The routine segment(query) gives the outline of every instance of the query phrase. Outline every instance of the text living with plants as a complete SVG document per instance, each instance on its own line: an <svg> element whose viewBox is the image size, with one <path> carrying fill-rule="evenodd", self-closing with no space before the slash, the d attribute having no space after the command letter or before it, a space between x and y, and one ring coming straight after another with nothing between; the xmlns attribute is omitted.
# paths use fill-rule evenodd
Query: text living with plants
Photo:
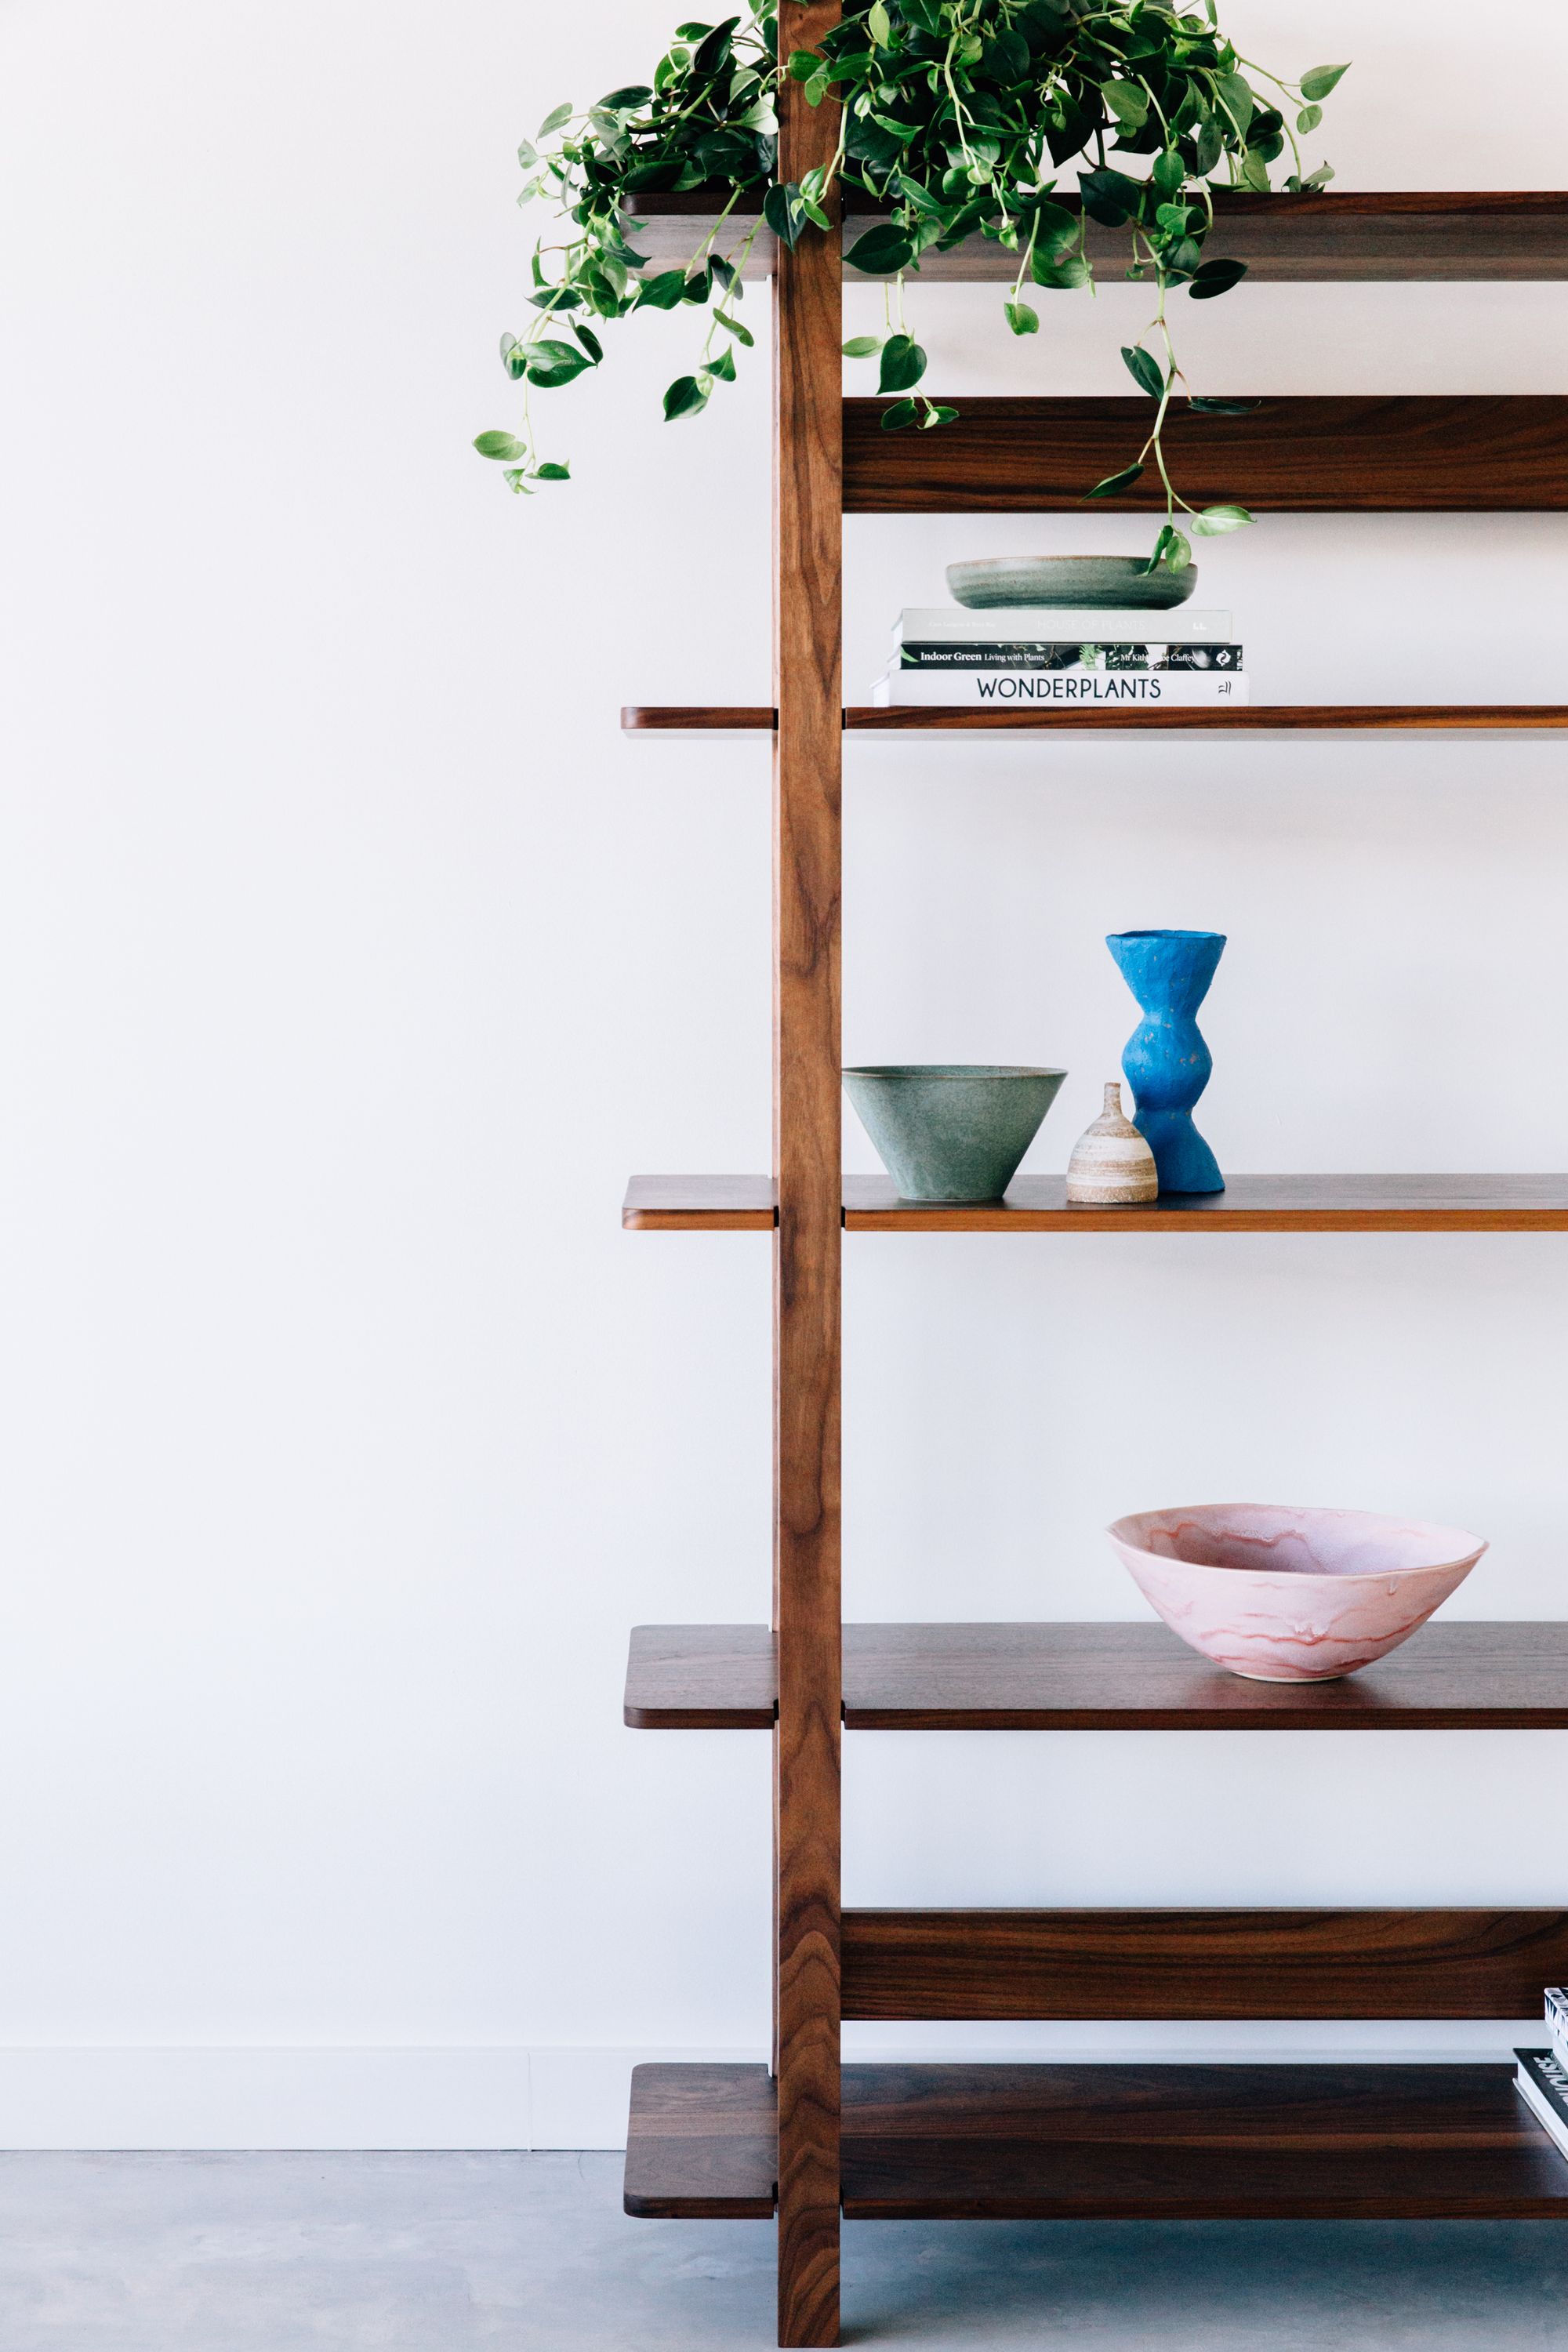
<svg viewBox="0 0 1568 2352"><path fill-rule="evenodd" d="M877 362L887 430L939 428L957 413L919 391L928 362L905 317L905 282L929 251L946 252L977 233L1018 258L1003 312L1014 335L1039 332L1036 293L1092 287L1085 222L1127 231L1129 278L1150 283L1154 315L1122 359L1154 408L1145 442L1125 467L1084 491L1087 499L1116 496L1157 467L1166 514L1149 562L1181 571L1191 562L1190 538L1235 530L1252 520L1238 504L1193 509L1171 479L1163 436L1175 401L1212 414L1238 414L1254 404L1191 395L1175 353L1169 307L1173 293L1213 299L1238 283L1247 265L1206 253L1215 224L1214 184L1266 195L1279 163L1288 193L1322 188L1332 167L1306 168L1302 151L1346 65L1320 66L1288 82L1241 54L1218 26L1215 0L1185 11L1151 0L880 0L850 7L818 48L778 57L777 0L755 0L748 16L680 26L648 82L616 89L582 113L562 104L518 151L527 177L519 202L553 201L564 233L534 250L529 331L501 338L501 361L524 394L521 430L481 433L475 445L518 492L568 477L567 466L538 457L530 394L560 388L605 360L595 321L686 305L707 313L700 357L664 394L667 420L696 416L754 339L740 318L742 268L762 222L787 247L831 229L827 201L837 184L885 215L845 255L847 266L889 281L887 333L847 341L847 357ZM656 272L636 249L638 197L700 188L715 192L719 217L685 266ZM812 105L834 94L842 107L836 155L795 184L776 179L778 88L798 80Z"/></svg>

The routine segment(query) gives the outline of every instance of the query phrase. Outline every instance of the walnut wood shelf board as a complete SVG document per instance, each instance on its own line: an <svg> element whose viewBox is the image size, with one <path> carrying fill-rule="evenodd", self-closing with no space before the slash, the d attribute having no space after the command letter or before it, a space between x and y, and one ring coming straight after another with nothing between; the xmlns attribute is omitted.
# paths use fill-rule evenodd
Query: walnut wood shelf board
<svg viewBox="0 0 1568 2352"><path fill-rule="evenodd" d="M776 2207L777 2123L775 2086L766 2065L649 2063L633 2069L624 2191L625 2210L638 2218L771 2219Z"/></svg>
<svg viewBox="0 0 1568 2352"><path fill-rule="evenodd" d="M841 714L846 733L955 730L1060 733L1184 731L1209 733L1303 732L1552 732L1568 728L1568 706L1542 703L1506 705L1253 705L1232 709L1197 708L1081 710L1010 707L983 709L961 705L849 706ZM765 706L625 706L621 715L622 731L630 734L773 733L777 715Z"/></svg>
<svg viewBox="0 0 1568 2352"><path fill-rule="evenodd" d="M1436 1621L1379 1663L1339 1681L1293 1685L1250 1682L1210 1664L1162 1624L1152 1622L988 1622L846 1624L843 1634L844 1718L847 1729L869 1731L1341 1731L1568 1729L1568 1622ZM776 1696L774 1637L765 1625L641 1626L632 1633L624 1720L642 1729L772 1729Z"/></svg>
<svg viewBox="0 0 1568 2352"><path fill-rule="evenodd" d="M843 2071L843 2210L847 2219L1568 2219L1568 2164L1514 2089L1512 2065L1280 2065L848 2066ZM761 2212L772 2087L763 2067L640 2066L634 2076L626 2210L640 2216L754 2218Z"/></svg>
<svg viewBox="0 0 1568 2352"><path fill-rule="evenodd" d="M927 2021L1525 2019L1539 2011L1543 1985L1560 1983L1568 1969L1568 1913L1561 1910L1427 1909L1098 1909L847 1910L843 1916L843 2015L859 2021Z"/></svg>
<svg viewBox="0 0 1568 2352"><path fill-rule="evenodd" d="M1457 395L1268 397L1243 416L1210 416L1178 408L1167 426L1167 448L1185 497L1195 506L1236 500L1259 512L1536 511L1568 509L1568 396ZM963 398L956 420L933 432L887 433L879 425L885 402L850 399L844 406L845 511L849 514L978 513L1075 510L1094 483L1129 465L1148 430L1151 403L1133 398ZM1097 502L1103 511L1163 511L1163 491L1155 471L1123 496Z"/></svg>
<svg viewBox="0 0 1568 2352"><path fill-rule="evenodd" d="M1018 1177L999 1203L933 1204L903 1202L887 1177L847 1175L843 1180L843 1223L849 1232L994 1233L1305 1232L1552 1232L1568 1230L1568 1175L1331 1174L1233 1176L1223 1192L1210 1195L1166 1195L1148 1205L1118 1209L1068 1207L1063 1176ZM622 1223L629 1230L769 1230L777 1220L772 1180L762 1176L653 1176L633 1177L623 1205Z"/></svg>
<svg viewBox="0 0 1568 2352"><path fill-rule="evenodd" d="M1436 193L1335 191L1307 196L1215 194L1218 226L1212 250L1247 262L1254 282L1312 282L1541 280L1568 278L1568 195L1559 192ZM690 258L717 223L726 196L699 190L637 197L635 248L665 269ZM916 282L1012 282L1017 257L977 235L949 255L927 255ZM1089 224L1089 254L1110 275L1126 268L1127 235ZM881 215L858 193L851 191L843 234L847 247ZM744 272L748 278L763 278L773 270L776 249L771 232L761 229ZM755 199L750 210L732 213L721 235L737 241L757 218Z"/></svg>

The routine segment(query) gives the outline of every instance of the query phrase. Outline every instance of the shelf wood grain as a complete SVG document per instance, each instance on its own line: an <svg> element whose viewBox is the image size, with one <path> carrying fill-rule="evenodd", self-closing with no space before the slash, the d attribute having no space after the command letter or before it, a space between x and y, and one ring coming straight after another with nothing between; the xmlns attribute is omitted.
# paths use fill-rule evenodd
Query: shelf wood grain
<svg viewBox="0 0 1568 2352"><path fill-rule="evenodd" d="M843 2071L842 2207L847 2219L1568 2219L1568 2165L1514 2088L1512 2065L1277 2064L849 2066ZM757 2218L772 2102L763 2068L658 2065L636 2070L627 2159L626 2210L643 2216Z"/></svg>
<svg viewBox="0 0 1568 2352"><path fill-rule="evenodd" d="M777 2118L775 2084L765 2064L648 2064L633 2069L624 2190L625 2211L637 2218L772 2219L776 2204Z"/></svg>
<svg viewBox="0 0 1568 2352"><path fill-rule="evenodd" d="M903 1202L887 1177L847 1175L843 1179L843 1223L848 1232L961 1233L1339 1232L1550 1232L1568 1230L1568 1175L1332 1174L1232 1176L1223 1192L1210 1195L1166 1195L1152 1203L1119 1209L1068 1207L1064 1176L1018 1177L999 1202L938 1204ZM770 1230L776 1221L773 1185L766 1176L634 1176L623 1203L622 1223L629 1230Z"/></svg>
<svg viewBox="0 0 1568 2352"><path fill-rule="evenodd" d="M1539 2012L1542 1985L1560 1983L1568 1969L1568 1912L1556 1910L1426 1909L847 1910L843 1921L844 2016L866 2021L1525 2019Z"/></svg>
<svg viewBox="0 0 1568 2352"><path fill-rule="evenodd" d="M1559 192L1335 192L1306 195L1259 196L1215 191L1218 225L1213 250L1247 262L1253 282L1526 281L1568 278L1568 195ZM692 258L718 221L729 192L694 191L638 195L634 246L659 268ZM1012 282L1018 257L978 234L949 255L927 254L915 282ZM1127 267L1127 234L1089 225L1089 256L1110 274ZM847 247L885 215L851 190L843 236ZM765 278L774 268L777 248L770 231L761 228L743 272L748 278ZM731 215L720 233L735 245L757 221L758 197Z"/></svg>
<svg viewBox="0 0 1568 2352"><path fill-rule="evenodd" d="M1337 1681L1296 1685L1253 1683L1212 1665L1159 1622L987 1622L847 1624L844 1628L844 1721L852 1731L1568 1730L1568 1622L1436 1621L1381 1662ZM773 1637L766 1626L641 1626L632 1633L624 1720L642 1729L771 1729L776 1696Z"/></svg>
<svg viewBox="0 0 1568 2352"><path fill-rule="evenodd" d="M1177 407L1167 426L1167 448L1185 497L1198 507L1236 500L1259 512L1536 511L1568 509L1568 396L1455 395L1266 397L1245 416L1212 416ZM885 402L852 399L845 404L844 491L846 514L1076 512L1091 486L1131 462L1149 427L1150 403L1134 398L963 398L956 419L935 432L888 433L880 425ZM1121 496L1096 502L1102 510L1147 513L1163 509L1163 488L1154 472Z"/></svg>
<svg viewBox="0 0 1568 2352"><path fill-rule="evenodd" d="M1083 710L1008 707L981 709L963 705L849 706L842 713L846 733L959 730L1031 733L1184 731L1209 733L1305 732L1551 732L1568 728L1568 705L1534 703L1505 705L1252 705L1235 709L1195 708ZM621 709L622 730L632 735L772 734L776 714L765 706L635 706Z"/></svg>

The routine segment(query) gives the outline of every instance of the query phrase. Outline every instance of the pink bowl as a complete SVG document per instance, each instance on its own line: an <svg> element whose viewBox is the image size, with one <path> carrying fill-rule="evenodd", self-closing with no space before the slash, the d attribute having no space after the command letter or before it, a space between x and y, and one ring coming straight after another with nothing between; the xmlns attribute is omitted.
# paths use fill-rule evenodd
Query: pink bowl
<svg viewBox="0 0 1568 2352"><path fill-rule="evenodd" d="M1329 1680L1354 1671L1390 1652L1413 1634L1457 1588L1488 1548L1487 1541L1461 1529L1355 1512L1237 1504L1176 1508L1123 1517L1107 1530L1114 1548L1145 1596L1173 1632L1206 1657L1246 1678L1283 1682Z"/></svg>

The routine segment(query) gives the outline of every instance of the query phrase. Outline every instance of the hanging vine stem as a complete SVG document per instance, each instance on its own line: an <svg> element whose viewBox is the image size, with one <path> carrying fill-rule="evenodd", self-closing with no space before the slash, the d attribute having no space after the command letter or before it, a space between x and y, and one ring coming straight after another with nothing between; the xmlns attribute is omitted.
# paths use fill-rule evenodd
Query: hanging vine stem
<svg viewBox="0 0 1568 2352"><path fill-rule="evenodd" d="M936 428L958 414L920 390L929 362L905 321L905 283L928 252L945 253L977 234L1020 256L1003 310L1015 335L1038 334L1042 319L1026 291L1095 289L1087 226L1130 228L1132 279L1154 277L1156 314L1122 359L1155 413L1136 460L1084 493L1087 499L1121 497L1153 465L1164 492L1165 520L1149 561L1178 571L1191 562L1190 537L1239 529L1252 519L1236 504L1196 509L1174 488L1163 438L1175 399L1205 414L1237 414L1256 404L1191 395L1177 360L1168 306L1173 291L1213 299L1240 282L1246 265L1205 255L1215 223L1213 182L1263 194L1289 142L1290 193L1320 189L1333 174L1326 163L1303 175L1299 139L1315 131L1345 65L1318 67L1291 83L1242 57L1219 28L1215 0L852 0L816 49L779 57L776 0L752 0L748 16L680 26L648 83L616 90L582 114L561 106L518 151L526 174L521 203L548 194L578 232L567 244L535 249L530 332L501 339L503 365L524 387L523 433L487 432L475 444L521 492L569 471L536 457L528 393L562 386L603 363L605 349L589 320L617 320L644 309L707 308L708 328L696 369L668 386L663 410L670 421L699 414L754 339L737 318L744 269L762 224L786 246L829 229L828 196L837 184L885 214L846 254L848 267L884 280L884 334L852 337L846 356L878 360L886 429ZM723 193L718 218L682 267L657 270L634 247L640 194L700 189ZM799 82L810 105L834 93L842 108L833 159L792 184L776 179L776 93L784 81ZM724 226L762 187L762 212L726 253L718 251ZM1146 177L1108 160L1107 137L1118 159L1149 158ZM1058 174L1076 164L1077 187L1058 192ZM1283 103L1268 103L1247 77L1266 82Z"/></svg>

